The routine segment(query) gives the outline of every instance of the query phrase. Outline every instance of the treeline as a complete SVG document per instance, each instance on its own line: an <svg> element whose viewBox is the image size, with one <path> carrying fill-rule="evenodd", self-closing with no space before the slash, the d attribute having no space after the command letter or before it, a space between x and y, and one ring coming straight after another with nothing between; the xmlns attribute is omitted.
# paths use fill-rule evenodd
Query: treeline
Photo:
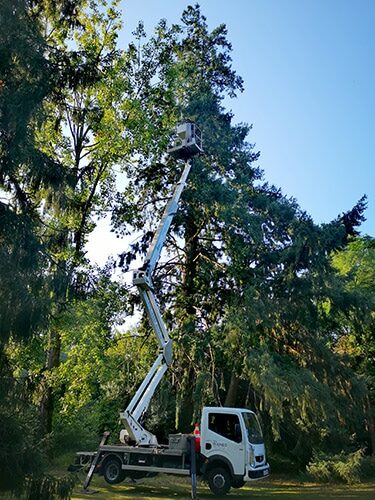
<svg viewBox="0 0 375 500"><path fill-rule="evenodd" d="M112 278L115 268L132 269L137 258L144 255L179 170L165 154L169 133L181 118L194 120L204 132L204 155L193 160L193 170L156 273L155 286L176 350L171 376L163 381L147 415L148 427L161 438L174 430L190 431L203 405L246 406L259 412L273 462L289 461L302 468L320 453L371 453L375 450L374 405L374 360L375 242L372 237L359 237L358 228L364 219L365 197L330 223L318 225L297 204L265 181L258 164L259 154L249 140L251 125L234 123L232 113L224 108L224 98L234 98L243 88L243 82L231 66L231 47L224 24L210 31L199 6L187 6L178 25L161 20L149 38L140 22L127 49L117 44L122 17L117 1L83 0L16 0L0 4L0 378L0 490L33 491L42 485L50 494L69 495L70 484L42 476L53 455L85 445L95 446L103 430L111 430L117 440L119 410L124 408L153 361L157 347L146 319L136 329L122 334L115 328L140 305L135 291ZM129 250L100 270L87 260L85 246L98 218L111 213L113 231L120 236L133 236ZM125 190L117 192L116 173L126 176Z"/></svg>

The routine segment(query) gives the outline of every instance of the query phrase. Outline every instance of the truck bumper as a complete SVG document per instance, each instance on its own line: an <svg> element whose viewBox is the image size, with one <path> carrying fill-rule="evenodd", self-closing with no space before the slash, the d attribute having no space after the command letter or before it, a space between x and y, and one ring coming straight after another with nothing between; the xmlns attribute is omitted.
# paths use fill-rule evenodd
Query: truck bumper
<svg viewBox="0 0 375 500"><path fill-rule="evenodd" d="M254 468L250 467L247 469L246 474L243 479L245 481L251 481L263 479L269 476L270 474L270 468L269 464L265 464L267 465L258 468Z"/></svg>

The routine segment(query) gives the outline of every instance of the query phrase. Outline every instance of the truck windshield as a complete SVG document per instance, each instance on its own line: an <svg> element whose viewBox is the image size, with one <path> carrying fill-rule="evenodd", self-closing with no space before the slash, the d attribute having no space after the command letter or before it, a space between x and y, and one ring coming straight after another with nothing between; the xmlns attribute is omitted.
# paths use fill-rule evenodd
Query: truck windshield
<svg viewBox="0 0 375 500"><path fill-rule="evenodd" d="M263 444L263 437L262 433L257 417L252 413L244 412L242 413L246 428L249 442L253 444Z"/></svg>

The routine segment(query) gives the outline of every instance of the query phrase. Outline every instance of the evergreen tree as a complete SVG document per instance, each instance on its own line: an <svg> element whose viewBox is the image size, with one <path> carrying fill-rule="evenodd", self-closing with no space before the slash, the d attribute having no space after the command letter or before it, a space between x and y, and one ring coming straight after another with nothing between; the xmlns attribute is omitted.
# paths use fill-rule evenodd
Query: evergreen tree
<svg viewBox="0 0 375 500"><path fill-rule="evenodd" d="M19 494L25 487L27 476L31 474L39 474L43 467L44 448L36 432L36 415L30 400L29 389L22 379L16 380L13 375L13 368L6 354L6 344L10 342L15 346L47 328L50 309L49 284L45 277L51 261L41 235L43 225L41 220L39 191L44 190L58 191L65 182L64 173L59 162L49 156L39 148L35 136L35 131L43 121L42 102L55 91L55 68L48 57L49 48L35 15L37 10L54 6L58 11L61 6L79 2L47 2L14 0L14 2L0 2L0 147L0 278L3 285L0 294L0 397L1 443L0 490L9 489ZM50 483L46 480L44 486L52 495L58 486L58 481ZM61 24L71 22L70 12L59 12ZM29 477L28 484L33 485L33 479Z"/></svg>
<svg viewBox="0 0 375 500"><path fill-rule="evenodd" d="M342 358L331 350L330 343L339 331L339 316L346 307L355 308L352 298L348 297L330 264L329 255L334 249L342 248L363 217L364 201L330 224L319 227L298 206L294 200L286 199L278 189L261 182L261 172L256 166L258 155L246 140L251 127L232 124L232 114L225 111L222 102L225 95L234 96L242 87L242 82L232 69L225 25L209 31L204 17L198 6L187 8L182 17L182 29L175 28L178 38L173 40L172 64L168 74L174 77L164 83L173 89L176 118L193 119L204 131L204 156L193 160L193 169L166 247L166 259L159 265L155 282L175 343L175 360L172 368L177 407L177 425L184 431L189 430L202 404L250 405L261 411L276 439L280 438L280 423L284 426L287 445L301 461L307 460L313 447L333 442L344 443L361 422L361 399L364 395L364 388ZM116 213L116 224L128 223L128 231L146 229L143 236L122 259L128 266L137 252L144 252L148 246L160 207L177 176L171 160L164 159L164 165L143 162L128 181L134 202L143 210L134 220L124 218L121 206ZM329 373L334 374L335 384L331 383ZM329 316L326 311L328 302L331 306ZM347 414L348 403L353 411Z"/></svg>

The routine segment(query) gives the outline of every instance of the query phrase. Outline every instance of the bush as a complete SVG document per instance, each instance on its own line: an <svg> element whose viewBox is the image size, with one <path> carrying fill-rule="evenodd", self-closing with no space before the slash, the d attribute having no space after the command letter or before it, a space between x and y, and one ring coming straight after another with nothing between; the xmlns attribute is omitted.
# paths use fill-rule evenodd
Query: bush
<svg viewBox="0 0 375 500"><path fill-rule="evenodd" d="M85 427L76 421L74 424L64 424L60 423L56 425L53 434L53 447L54 455L57 456L69 452L73 453L77 451L96 449L98 446L100 440L100 436L96 435L89 427Z"/></svg>
<svg viewBox="0 0 375 500"><path fill-rule="evenodd" d="M2 498L8 494L9 498L24 498L28 500L66 500L70 498L76 480L75 476L55 477L43 472L48 466L46 455L51 445L47 438L40 439L37 428L32 412L18 415L13 412L14 408L9 405L5 408L0 406L0 494Z"/></svg>
<svg viewBox="0 0 375 500"><path fill-rule="evenodd" d="M363 461L364 451L362 448L352 453L346 454L342 452L336 455L328 455L321 453L314 454L313 460L308 465L306 469L309 476L316 481L321 482L340 481L348 484L352 484L360 481L361 471L361 466Z"/></svg>
<svg viewBox="0 0 375 500"><path fill-rule="evenodd" d="M67 476L57 478L47 474L42 474L44 475L30 477L27 484L26 499L29 500L51 500L55 499L64 500L70 500L74 486L77 478L71 474Z"/></svg>
<svg viewBox="0 0 375 500"><path fill-rule="evenodd" d="M22 415L13 414L13 408L10 406L6 408L0 408L0 492L9 491L18 496L24 489L28 475L40 474L45 465L44 448L45 444L37 439L37 434L33 426L34 422L30 415ZM31 418L29 422L27 416Z"/></svg>
<svg viewBox="0 0 375 500"><path fill-rule="evenodd" d="M27 484L26 497L27 500L54 500L52 499L66 500L70 500L76 481L76 477L71 474L67 476L57 478L48 474L42 474L44 475L30 477Z"/></svg>

